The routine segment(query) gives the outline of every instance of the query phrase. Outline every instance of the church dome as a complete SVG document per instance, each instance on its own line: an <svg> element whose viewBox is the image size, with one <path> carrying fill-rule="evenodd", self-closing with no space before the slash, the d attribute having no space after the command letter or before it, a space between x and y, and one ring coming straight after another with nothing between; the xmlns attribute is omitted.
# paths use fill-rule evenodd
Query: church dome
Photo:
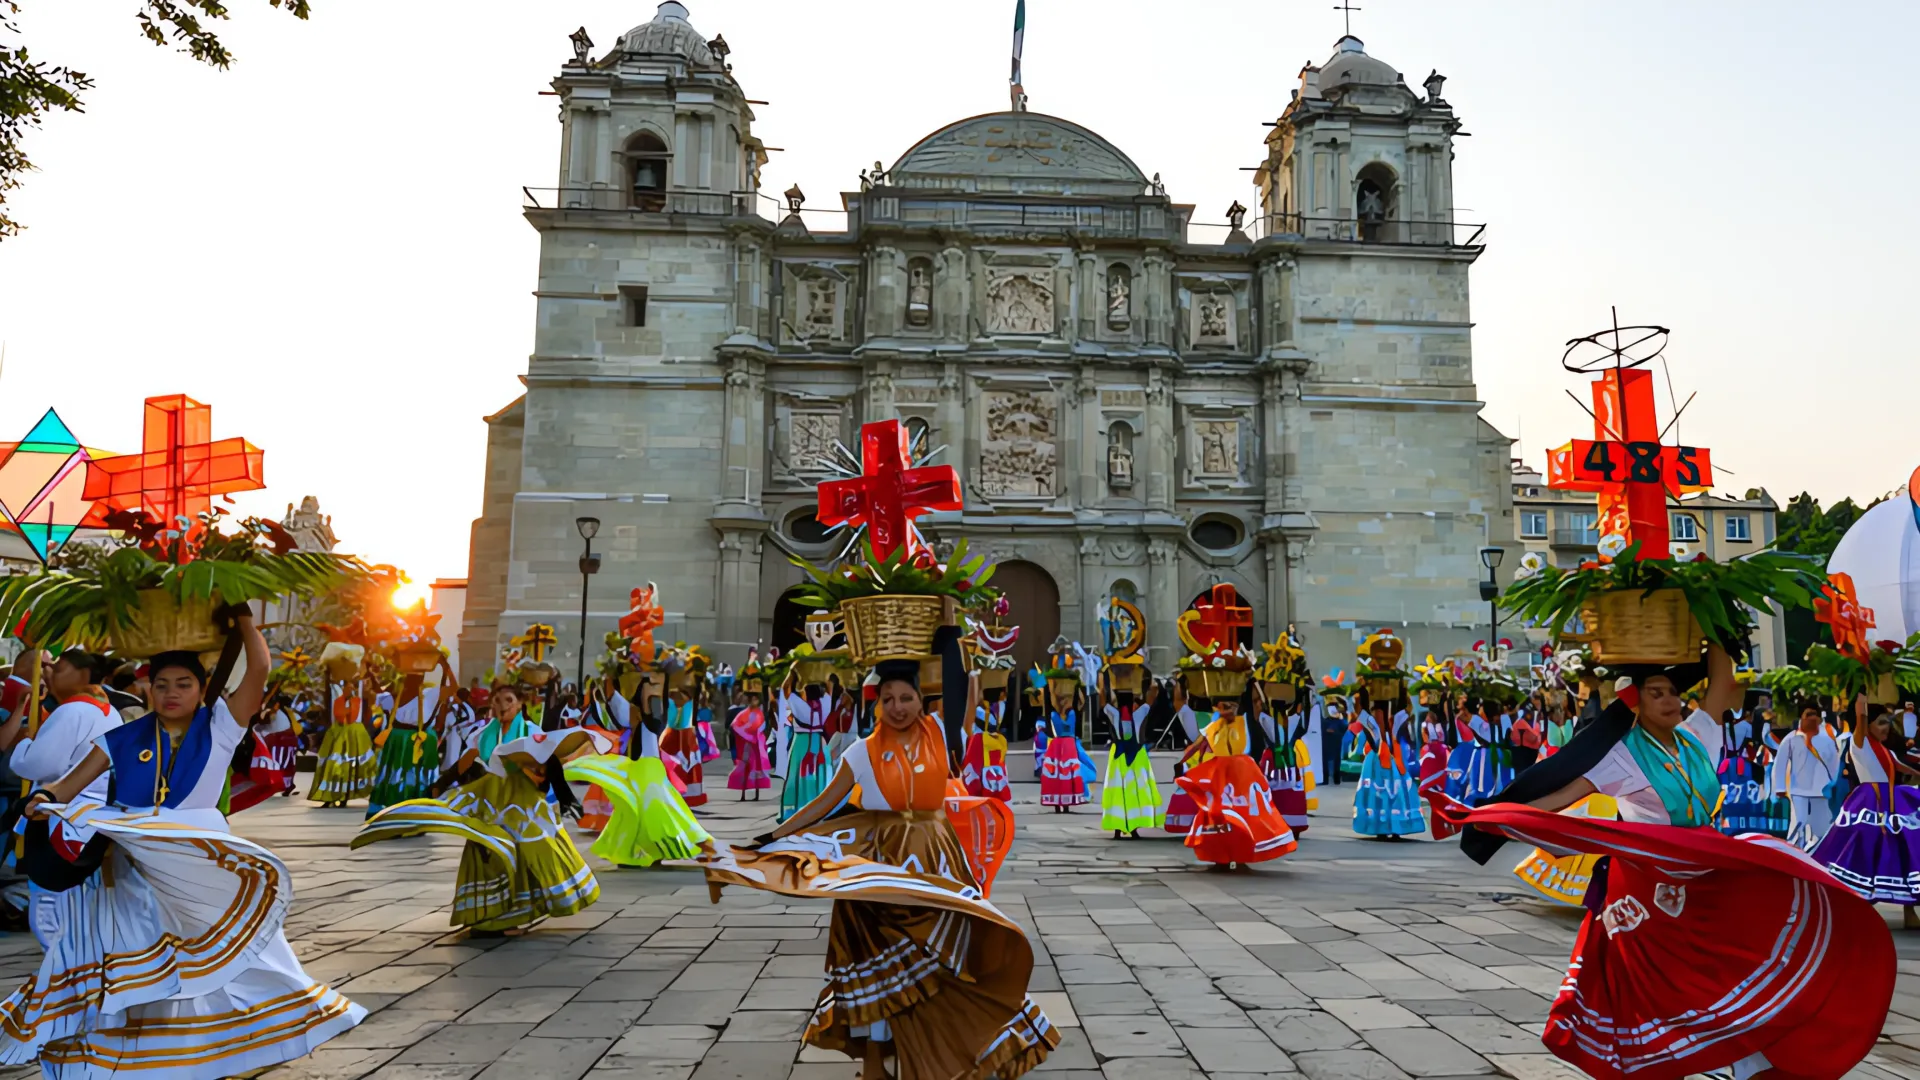
<svg viewBox="0 0 1920 1080"><path fill-rule="evenodd" d="M1124 153L1096 133L1068 121L1043 114L1022 111L990 113L958 121L928 135L903 154L887 174L888 182L897 186L951 191L1065 195L1139 195L1148 184L1145 175Z"/></svg>
<svg viewBox="0 0 1920 1080"><path fill-rule="evenodd" d="M659 5L655 16L650 22L634 27L617 41L616 53L678 57L702 66L712 66L715 62L705 39L690 25L688 9L676 0L667 0Z"/></svg>
<svg viewBox="0 0 1920 1080"><path fill-rule="evenodd" d="M1380 86L1391 87L1402 83L1401 74L1390 65L1366 54L1361 40L1348 34L1337 43L1335 53L1323 66L1318 77L1318 86L1322 92L1356 86Z"/></svg>

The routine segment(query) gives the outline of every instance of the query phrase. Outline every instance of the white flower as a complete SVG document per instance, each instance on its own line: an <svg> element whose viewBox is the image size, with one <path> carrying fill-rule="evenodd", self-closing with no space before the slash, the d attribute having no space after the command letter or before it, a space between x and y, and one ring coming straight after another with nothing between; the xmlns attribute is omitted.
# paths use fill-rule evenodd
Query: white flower
<svg viewBox="0 0 1920 1080"><path fill-rule="evenodd" d="M1628 545L1627 538L1617 533L1602 537L1597 546L1598 554L1608 558L1616 557L1623 552Z"/></svg>
<svg viewBox="0 0 1920 1080"><path fill-rule="evenodd" d="M1520 562L1515 576L1522 579L1538 575L1547 565L1546 559L1539 552L1528 551L1523 556Z"/></svg>
<svg viewBox="0 0 1920 1080"><path fill-rule="evenodd" d="M1212 666L1216 668L1224 668L1226 665L1226 657L1215 657L1212 661Z"/></svg>

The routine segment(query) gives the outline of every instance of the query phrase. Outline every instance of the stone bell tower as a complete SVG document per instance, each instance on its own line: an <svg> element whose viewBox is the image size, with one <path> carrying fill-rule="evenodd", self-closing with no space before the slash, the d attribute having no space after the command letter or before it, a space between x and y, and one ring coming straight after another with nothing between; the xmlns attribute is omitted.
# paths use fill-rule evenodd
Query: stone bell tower
<svg viewBox="0 0 1920 1080"><path fill-rule="evenodd" d="M1403 76L1390 65L1367 54L1361 41L1351 35L1341 38L1326 64L1302 68L1300 83L1267 140L1268 156L1256 175L1269 233L1297 233L1310 238L1425 244L1449 242L1452 225L1452 138L1461 125L1440 92L1446 80L1435 71L1424 82L1425 97L1407 87Z"/></svg>

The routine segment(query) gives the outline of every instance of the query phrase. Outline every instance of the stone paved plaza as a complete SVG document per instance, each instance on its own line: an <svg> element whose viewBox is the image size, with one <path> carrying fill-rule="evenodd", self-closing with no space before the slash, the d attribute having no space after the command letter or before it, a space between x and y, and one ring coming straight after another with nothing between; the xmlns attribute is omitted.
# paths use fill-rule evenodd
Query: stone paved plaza
<svg viewBox="0 0 1920 1080"><path fill-rule="evenodd" d="M1174 838L1117 842L1099 831L1092 806L1063 817L1038 807L1036 784L1015 784L1020 834L992 899L1028 931L1036 950L1033 993L1064 1036L1039 1074L1059 1080L1170 1080L1299 1074L1310 1080L1378 1080L1500 1074L1523 1080L1578 1076L1544 1053L1537 1036L1577 925L1574 915L1528 899L1509 869L1522 852L1480 869L1449 844L1363 842L1345 826L1348 787L1328 790L1298 853L1245 874L1205 873ZM857 1064L802 1048L798 1037L818 987L829 909L733 889L712 906L701 876L686 871L614 870L596 861L604 896L591 910L507 940L470 942L446 922L459 842L437 836L346 850L363 810L325 811L298 799L279 799L236 818L239 831L272 847L293 869L298 894L286 930L309 969L371 1010L366 1022L306 1059L265 1073L274 1080L497 1080L853 1080ZM1886 1038L1856 1077L1920 1079L1920 936L1898 932L1902 974ZM767 829L772 802L739 804L724 788L701 815L718 837L739 839ZM21 977L38 961L32 940L18 934L0 942L0 975Z"/></svg>

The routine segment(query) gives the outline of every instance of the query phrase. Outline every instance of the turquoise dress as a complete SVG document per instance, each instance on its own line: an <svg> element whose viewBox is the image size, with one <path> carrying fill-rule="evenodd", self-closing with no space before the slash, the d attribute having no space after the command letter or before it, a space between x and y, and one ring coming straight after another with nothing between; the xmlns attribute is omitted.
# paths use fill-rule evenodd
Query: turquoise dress
<svg viewBox="0 0 1920 1080"><path fill-rule="evenodd" d="M783 821L822 792L831 778L831 769L826 751L825 730L833 708L830 699L823 698L818 702L789 698L787 708L791 729L786 758L786 775L782 786L778 819Z"/></svg>
<svg viewBox="0 0 1920 1080"><path fill-rule="evenodd" d="M1362 731L1365 754L1354 802L1353 830L1361 835L1376 836L1413 835L1426 829L1421 813L1417 778L1409 767L1407 754L1400 738L1387 738L1372 715L1363 713L1355 723Z"/></svg>

